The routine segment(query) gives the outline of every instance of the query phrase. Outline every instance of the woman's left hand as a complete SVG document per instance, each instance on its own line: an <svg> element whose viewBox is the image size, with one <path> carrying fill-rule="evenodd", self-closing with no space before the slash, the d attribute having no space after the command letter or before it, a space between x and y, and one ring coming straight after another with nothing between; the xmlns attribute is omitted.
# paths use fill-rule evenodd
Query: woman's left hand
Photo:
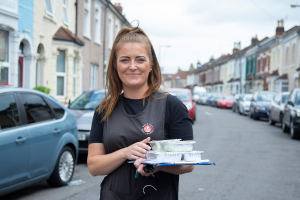
<svg viewBox="0 0 300 200"><path fill-rule="evenodd" d="M144 171L144 167L146 167L146 165L141 163L147 160L143 158L140 158L136 160L134 164L137 169L138 173L139 173L143 176L146 176L147 177L157 172L158 170L159 172L159 167L157 167L153 166L153 170L154 169L152 173L147 173Z"/></svg>

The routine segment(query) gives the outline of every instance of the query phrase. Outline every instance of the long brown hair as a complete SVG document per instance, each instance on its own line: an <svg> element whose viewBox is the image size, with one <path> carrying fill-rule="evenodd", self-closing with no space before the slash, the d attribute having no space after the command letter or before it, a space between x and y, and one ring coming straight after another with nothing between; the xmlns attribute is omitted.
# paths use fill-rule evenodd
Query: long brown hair
<svg viewBox="0 0 300 200"><path fill-rule="evenodd" d="M144 100L149 97L154 98L151 94L155 91L161 91L160 86L162 82L161 75L161 71L153 46L145 32L141 28L137 27L129 28L124 26L119 32L113 44L110 55L106 77L106 83L107 93L100 105L97 111L99 112L105 112L102 121L107 120L114 108L119 98L119 96L123 88L122 83L118 75L117 68L117 58L116 56L119 49L123 44L128 43L138 43L142 45L147 49L148 55L151 61L152 70L149 74L147 82L149 89L145 92L144 96Z"/></svg>

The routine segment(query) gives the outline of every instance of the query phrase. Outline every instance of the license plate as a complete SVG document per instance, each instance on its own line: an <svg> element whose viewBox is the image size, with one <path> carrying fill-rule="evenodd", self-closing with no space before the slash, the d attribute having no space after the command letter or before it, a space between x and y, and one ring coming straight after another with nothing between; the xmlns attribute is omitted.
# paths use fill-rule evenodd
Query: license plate
<svg viewBox="0 0 300 200"><path fill-rule="evenodd" d="M78 140L81 141L85 141L86 139L86 135L82 133L78 133Z"/></svg>
<svg viewBox="0 0 300 200"><path fill-rule="evenodd" d="M227 105L227 107L232 107L232 105Z"/></svg>

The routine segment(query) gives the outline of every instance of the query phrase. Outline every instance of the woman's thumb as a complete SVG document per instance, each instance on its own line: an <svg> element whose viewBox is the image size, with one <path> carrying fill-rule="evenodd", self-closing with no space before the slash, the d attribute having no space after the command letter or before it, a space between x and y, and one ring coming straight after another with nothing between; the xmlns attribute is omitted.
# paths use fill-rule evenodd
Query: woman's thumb
<svg viewBox="0 0 300 200"><path fill-rule="evenodd" d="M148 137L142 141L140 142L144 143L148 143L149 142L151 138L149 137Z"/></svg>

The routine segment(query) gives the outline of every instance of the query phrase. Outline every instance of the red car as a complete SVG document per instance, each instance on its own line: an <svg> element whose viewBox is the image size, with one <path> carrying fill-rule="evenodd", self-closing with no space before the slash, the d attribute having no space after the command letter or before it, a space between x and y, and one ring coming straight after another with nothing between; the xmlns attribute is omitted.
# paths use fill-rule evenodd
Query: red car
<svg viewBox="0 0 300 200"><path fill-rule="evenodd" d="M191 117L192 121L193 124L196 119L196 101L192 99L192 94L190 90L189 89L179 88L172 88L167 90L171 95L175 96L180 99L187 108L188 109L190 114L190 119Z"/></svg>
<svg viewBox="0 0 300 200"><path fill-rule="evenodd" d="M234 97L231 95L222 95L222 96L217 102L217 107L222 108L232 108L234 100Z"/></svg>

